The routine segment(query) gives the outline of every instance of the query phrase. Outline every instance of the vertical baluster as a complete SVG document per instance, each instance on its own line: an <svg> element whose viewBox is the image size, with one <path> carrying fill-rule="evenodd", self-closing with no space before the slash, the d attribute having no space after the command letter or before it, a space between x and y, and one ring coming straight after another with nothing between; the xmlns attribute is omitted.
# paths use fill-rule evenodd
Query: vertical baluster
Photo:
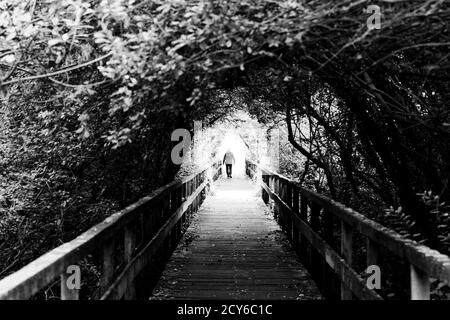
<svg viewBox="0 0 450 320"><path fill-rule="evenodd" d="M321 209L319 205L314 202L312 202L311 207L311 219L310 223L311 225L313 230L317 233L319 233L320 221L320 213Z"/></svg>
<svg viewBox="0 0 450 320"><path fill-rule="evenodd" d="M322 278L320 274L321 269L321 257L314 247L314 246L310 245L310 258L311 272L315 277L318 283L319 287L323 287ZM320 234L320 214L321 208L317 203L313 202L311 204L311 222L310 224L312 229L318 234Z"/></svg>
<svg viewBox="0 0 450 320"><path fill-rule="evenodd" d="M193 180L190 180L189 183L189 194L191 197L193 190ZM191 216L194 211L194 207L192 202L191 205L189 207L189 216Z"/></svg>
<svg viewBox="0 0 450 320"><path fill-rule="evenodd" d="M272 175L270 176L271 182L271 189L273 194L276 194L276 177ZM276 203L277 202L273 199L271 203L272 203L272 208L274 212L274 216L275 218Z"/></svg>
<svg viewBox="0 0 450 320"><path fill-rule="evenodd" d="M174 207L172 198L173 198L174 189L172 189L168 191L167 200L167 213L166 211L167 216L171 216L169 215L173 212L172 208Z"/></svg>
<svg viewBox="0 0 450 320"><path fill-rule="evenodd" d="M187 187L186 183L183 183L182 186L182 201L184 202L186 200L187 196Z"/></svg>
<svg viewBox="0 0 450 320"><path fill-rule="evenodd" d="M170 230L170 234L169 238L170 240L169 247L169 252L171 252L176 248L178 241L178 226L179 220L173 227L171 231Z"/></svg>
<svg viewBox="0 0 450 320"><path fill-rule="evenodd" d="M178 206L178 202L177 204L178 198L178 188L171 190L170 203L170 212L173 213L177 210Z"/></svg>
<svg viewBox="0 0 450 320"><path fill-rule="evenodd" d="M369 238L367 238L367 242L366 257L367 266L376 265L378 264L379 249L379 245L376 242Z"/></svg>
<svg viewBox="0 0 450 320"><path fill-rule="evenodd" d="M169 212L170 193L161 199L162 203L162 225L166 222L167 222L172 212ZM164 251L167 258L169 256L172 248L173 230L172 228L169 233L168 237L165 239L163 247L164 247Z"/></svg>
<svg viewBox="0 0 450 320"><path fill-rule="evenodd" d="M279 181L278 177L274 176L273 178L275 179L273 181L274 185L274 193L279 196ZM279 206L278 201L274 201L274 217L277 222L278 220L279 210Z"/></svg>
<svg viewBox="0 0 450 320"><path fill-rule="evenodd" d="M183 202L186 202L189 196L188 197L189 189L189 182L185 182L183 186ZM187 220L188 218L189 212L189 208L187 208L183 217L184 220Z"/></svg>
<svg viewBox="0 0 450 320"><path fill-rule="evenodd" d="M125 226L124 235L124 260L127 265L132 259L134 255L136 244L136 236L134 226L133 224L129 224ZM125 296L125 300L134 300L136 297L136 289L134 281L131 281L126 291Z"/></svg>
<svg viewBox="0 0 450 320"><path fill-rule="evenodd" d="M307 199L304 195L300 195L300 217L302 221L306 223L307 221L308 200ZM307 258L307 247L308 247L307 243L307 239L302 235L300 237L300 257L305 264L307 264L308 263Z"/></svg>
<svg viewBox="0 0 450 320"><path fill-rule="evenodd" d="M267 195L263 187L261 185L261 196L264 203L267 204ZM262 173L261 178L261 184L266 184L267 186L266 178L264 174L265 173Z"/></svg>
<svg viewBox="0 0 450 320"><path fill-rule="evenodd" d="M178 243L181 238L182 230L183 223L184 225L184 220L185 214L183 214L179 221L177 231L177 241ZM182 186L177 189L177 208L181 206L183 194L183 191Z"/></svg>
<svg viewBox="0 0 450 320"><path fill-rule="evenodd" d="M140 233L141 235L140 240L139 247L141 247L144 245L146 236L145 229L145 212L143 213L141 213L139 217L139 223Z"/></svg>
<svg viewBox="0 0 450 320"><path fill-rule="evenodd" d="M329 245L332 246L333 240L333 214L330 212L326 210L323 210L322 212L324 231L324 238Z"/></svg>
<svg viewBox="0 0 450 320"><path fill-rule="evenodd" d="M300 200L300 218L305 222L307 222L307 217L308 203L308 199L303 195L301 195Z"/></svg>
<svg viewBox="0 0 450 320"><path fill-rule="evenodd" d="M158 212L159 208L152 203L152 205L155 208L151 211L147 208L151 206L150 205L143 210L141 214L141 219L140 224L141 222L142 241L141 245L145 245L151 238L153 234L153 230L157 228L157 224L159 223L158 218Z"/></svg>
<svg viewBox="0 0 450 320"><path fill-rule="evenodd" d="M197 174L194 179L194 183L193 192L196 192L198 187L199 177ZM193 203L194 205L194 212L197 212L198 208L198 197L196 196Z"/></svg>
<svg viewBox="0 0 450 320"><path fill-rule="evenodd" d="M352 259L353 237L353 228L345 222L341 220L341 254L344 259L348 264L350 266L352 266ZM352 300L352 293L345 284L341 282L341 300Z"/></svg>
<svg viewBox="0 0 450 320"><path fill-rule="evenodd" d="M197 197L197 211L198 211L200 207L201 197L201 193L199 193ZM196 191L199 188L202 183L202 178L200 174L198 177L197 186Z"/></svg>
<svg viewBox="0 0 450 320"><path fill-rule="evenodd" d="M171 196L170 192L165 196L163 197L162 202L162 213L163 223L165 223L171 215L172 212L170 210L170 196Z"/></svg>
<svg viewBox="0 0 450 320"><path fill-rule="evenodd" d="M410 266L411 296L411 300L430 300L430 279L428 274L413 265Z"/></svg>
<svg viewBox="0 0 450 320"><path fill-rule="evenodd" d="M182 221L181 219L177 222L176 229L176 243L178 244L181 238L182 234Z"/></svg>
<svg viewBox="0 0 450 320"><path fill-rule="evenodd" d="M335 277L334 273L329 267L325 260L322 260L322 272L323 276L322 278L325 295L327 298L332 299L334 294L335 289L335 283L334 285ZM324 239L329 245L333 247L333 217L332 213L324 210L322 212L324 231Z"/></svg>
<svg viewBox="0 0 450 320"><path fill-rule="evenodd" d="M135 233L134 226L131 222L125 226L124 235L124 254L125 262L130 262L134 254L136 242L136 237Z"/></svg>
<svg viewBox="0 0 450 320"><path fill-rule="evenodd" d="M290 182L287 182L286 185L286 202L291 209L292 207L292 194L293 190L292 186Z"/></svg>
<svg viewBox="0 0 450 320"><path fill-rule="evenodd" d="M289 239L291 242L291 244L294 239L292 233L292 220L291 212L287 211L286 212L286 228L288 233ZM292 186L290 182L287 182L286 185L286 202L290 209L292 209Z"/></svg>
<svg viewBox="0 0 450 320"><path fill-rule="evenodd" d="M278 217L278 221L283 230L286 231L285 218L285 209L283 205L280 205L279 208ZM279 196L284 203L285 201L285 184L283 180L279 179Z"/></svg>
<svg viewBox="0 0 450 320"><path fill-rule="evenodd" d="M196 189L196 177L194 177L191 181L191 194L192 196L195 191ZM196 212L195 199L195 197L192 202L192 213L195 213Z"/></svg>
<svg viewBox="0 0 450 320"><path fill-rule="evenodd" d="M292 204L292 208L294 212L294 213L298 215L299 213L299 190L294 185L293 190L292 196L293 200Z"/></svg>
<svg viewBox="0 0 450 320"><path fill-rule="evenodd" d="M190 191L190 195L191 197L194 191L194 179L192 179L192 181L191 179L189 183ZM190 215L194 213L195 211L194 203L192 201L190 208Z"/></svg>
<svg viewBox="0 0 450 320"><path fill-rule="evenodd" d="M113 279L115 267L114 262L115 264L114 253L114 247L115 243L114 239L109 239L105 244L103 248L102 272L102 277L100 283L101 295L103 295L108 289Z"/></svg>
<svg viewBox="0 0 450 320"><path fill-rule="evenodd" d="M264 203L267 205L269 204L269 194L265 191L263 187L261 185L261 192ZM266 184L264 185L269 186L269 180L267 176L262 172L261 173L261 184Z"/></svg>
<svg viewBox="0 0 450 320"><path fill-rule="evenodd" d="M293 247L296 252L299 253L299 233L298 228L295 222L295 219L292 218L292 241ZM292 204L293 214L297 216L299 215L299 192L297 188L293 186L293 192L292 197L293 195L293 200Z"/></svg>

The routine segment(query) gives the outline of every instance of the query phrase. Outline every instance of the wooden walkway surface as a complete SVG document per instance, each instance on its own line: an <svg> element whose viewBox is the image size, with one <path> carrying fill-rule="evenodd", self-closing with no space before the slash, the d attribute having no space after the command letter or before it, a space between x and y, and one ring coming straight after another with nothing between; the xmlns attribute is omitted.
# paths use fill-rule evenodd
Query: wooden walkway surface
<svg viewBox="0 0 450 320"><path fill-rule="evenodd" d="M320 293L307 272L298 261L295 254L290 248L288 242L249 180L245 178L225 179L218 181L191 224L182 241L175 251L153 293L152 299L299 299L303 300L321 299Z"/></svg>

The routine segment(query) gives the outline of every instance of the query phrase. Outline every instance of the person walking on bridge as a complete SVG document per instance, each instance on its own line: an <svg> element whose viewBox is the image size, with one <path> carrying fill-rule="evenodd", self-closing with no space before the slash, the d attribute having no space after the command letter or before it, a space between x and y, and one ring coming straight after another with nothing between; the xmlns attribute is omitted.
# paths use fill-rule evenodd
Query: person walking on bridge
<svg viewBox="0 0 450 320"><path fill-rule="evenodd" d="M226 164L226 168L227 176L228 178L232 178L232 166L235 162L235 160L234 156L232 152L228 150L225 154L223 159L223 163Z"/></svg>

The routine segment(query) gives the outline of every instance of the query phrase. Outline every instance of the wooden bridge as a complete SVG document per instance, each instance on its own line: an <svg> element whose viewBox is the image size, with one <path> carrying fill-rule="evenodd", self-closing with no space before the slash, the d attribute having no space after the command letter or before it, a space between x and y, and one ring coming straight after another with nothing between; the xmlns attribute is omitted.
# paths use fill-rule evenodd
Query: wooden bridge
<svg viewBox="0 0 450 320"><path fill-rule="evenodd" d="M51 287L62 300L86 298L93 299L341 299L381 299L385 297L383 290L370 289L365 278L365 267L395 261L410 271L400 273L408 279L400 281L409 299L430 299L430 280L450 283L450 258L434 250L407 239L352 210L322 195L302 187L293 181L248 160L245 167L248 179L221 179L222 167L220 162L213 162L192 176L170 183L90 229L75 239L47 253L15 273L0 281L0 299L18 299L45 298L45 292ZM73 265L81 267L82 288L69 288L68 281L71 276L66 270ZM380 268L383 279L392 279L388 273L395 273L395 268ZM367 256L365 261L356 261L355 257Z"/></svg>

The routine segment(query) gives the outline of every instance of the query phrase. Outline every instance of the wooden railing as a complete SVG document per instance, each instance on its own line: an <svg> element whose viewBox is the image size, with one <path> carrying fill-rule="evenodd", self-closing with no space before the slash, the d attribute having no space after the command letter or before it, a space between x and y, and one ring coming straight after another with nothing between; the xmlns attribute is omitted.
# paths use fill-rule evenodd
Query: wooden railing
<svg viewBox="0 0 450 320"><path fill-rule="evenodd" d="M450 283L450 261L449 257L416 242L408 239L343 205L313 191L304 188L294 181L246 159L246 172L248 176L259 178L262 189L262 197L265 203L273 206L275 217L285 232L303 264L306 266L326 297L337 298L345 300L354 298L375 300L382 299L377 290L369 289L366 280L354 269L353 264L354 249L361 251L362 248L355 248L353 239L357 235L366 239L365 249L367 266L378 265L382 259L380 252L387 250L403 262L409 264L410 274L410 298L414 300L425 300L430 299L430 277L445 284ZM334 244L340 241L340 246ZM385 276L382 269L381 276Z"/></svg>
<svg viewBox="0 0 450 320"><path fill-rule="evenodd" d="M78 288L68 288L67 281L70 276L67 272L67 268L72 265L76 265L83 259L91 255L98 255L100 274L96 297L103 299L135 299L138 287L137 278L147 268L160 256L167 256L174 249L181 237L182 227L191 214L199 208L205 196L206 191L210 183L218 178L221 173L221 163L216 161L194 174L179 181L175 181L155 191L150 195L121 211L109 217L99 224L93 227L75 239L56 248L9 276L0 281L0 299L29 299L44 289L60 276L60 298L64 300L78 300L80 292Z"/></svg>

